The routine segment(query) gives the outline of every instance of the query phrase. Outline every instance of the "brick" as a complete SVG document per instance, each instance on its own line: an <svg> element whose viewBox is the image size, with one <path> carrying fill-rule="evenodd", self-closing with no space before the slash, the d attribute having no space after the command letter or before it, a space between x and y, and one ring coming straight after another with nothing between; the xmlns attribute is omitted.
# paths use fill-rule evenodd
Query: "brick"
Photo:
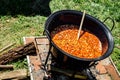
<svg viewBox="0 0 120 80"><path fill-rule="evenodd" d="M110 65L106 65L105 68L106 68L108 72L111 76L113 79L114 80L120 80L120 77L117 73L113 65L111 63Z"/></svg>
<svg viewBox="0 0 120 80"><path fill-rule="evenodd" d="M24 44L31 43L29 42L34 42L34 37L23 37L24 41Z"/></svg>
<svg viewBox="0 0 120 80"><path fill-rule="evenodd" d="M109 58L110 57L106 58L100 61L101 64L103 65L107 65L111 64L111 62Z"/></svg>
<svg viewBox="0 0 120 80"><path fill-rule="evenodd" d="M102 63L100 62L96 65L96 69L99 74L103 74L107 73L107 71L104 66L105 65L100 64Z"/></svg>
<svg viewBox="0 0 120 80"><path fill-rule="evenodd" d="M97 75L96 78L98 80L112 80L110 76L107 74L103 74L101 75Z"/></svg>
<svg viewBox="0 0 120 80"><path fill-rule="evenodd" d="M37 45L38 43L39 45L42 44L49 44L49 40L45 37L40 37L42 38L36 38Z"/></svg>

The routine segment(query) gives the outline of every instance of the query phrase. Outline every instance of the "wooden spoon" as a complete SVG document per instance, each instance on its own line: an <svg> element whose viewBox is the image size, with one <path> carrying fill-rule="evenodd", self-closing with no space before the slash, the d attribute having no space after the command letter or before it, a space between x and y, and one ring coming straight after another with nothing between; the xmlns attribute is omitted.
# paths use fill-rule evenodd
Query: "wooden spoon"
<svg viewBox="0 0 120 80"><path fill-rule="evenodd" d="M82 27L85 16L85 9L82 16L82 19L80 25L78 32L77 41L80 37L80 34Z"/></svg>

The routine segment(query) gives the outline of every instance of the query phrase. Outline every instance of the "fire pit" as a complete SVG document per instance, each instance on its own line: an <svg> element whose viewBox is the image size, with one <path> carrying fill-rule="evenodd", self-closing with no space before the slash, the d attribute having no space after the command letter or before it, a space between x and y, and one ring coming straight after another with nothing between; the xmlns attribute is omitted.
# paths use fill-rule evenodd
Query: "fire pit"
<svg viewBox="0 0 120 80"><path fill-rule="evenodd" d="M99 66L101 65L101 62L104 66L104 67L106 66L113 65L110 63L112 62L108 60L110 59L109 57L103 60L97 62L99 63L97 65L93 65L87 69L82 71L80 71L80 68L78 71L74 70L70 69L70 67L67 67L66 64L64 64L60 66L59 67L59 63L56 62L56 58L55 58L51 56L48 57L48 60L46 66L46 70L43 68L41 69L42 66L40 66L41 62L44 66L44 63L48 54L49 44L49 42L47 38L45 37L35 37L35 41L36 47L38 51L36 57L34 54L32 55L34 56L30 55L28 61L31 63L28 63L29 67L30 75L32 80L43 80L43 78L45 75L47 79L48 76L50 78L46 80L71 80L71 78L74 80L91 80L87 77L89 77L86 72L88 72L88 75L90 72L90 78L91 76L96 78L98 80L102 80L106 78L107 76L107 80L111 80L111 76L112 77L114 77L112 73L109 73L109 71L104 73L101 71L103 71L103 67L101 67L100 66L98 70L98 65ZM30 40L34 40L34 37L27 37L26 40L28 43ZM34 57L35 57L34 60L30 57ZM76 75L74 72L76 71ZM110 67L111 68L110 66L108 69L108 71ZM106 63L107 60L107 65ZM75 67L77 66L72 66ZM95 79L90 79L93 80ZM39 60L40 58L40 62ZM52 63L50 62L52 61ZM36 63L37 61L37 65ZM50 68L51 66L51 70ZM72 77L70 77L71 75ZM116 80L116 76L115 79ZM75 79L73 79L74 77ZM108 79L109 77L110 79ZM52 60L51 59L52 57ZM92 76L93 75L95 76ZM51 78L53 79L50 79Z"/></svg>

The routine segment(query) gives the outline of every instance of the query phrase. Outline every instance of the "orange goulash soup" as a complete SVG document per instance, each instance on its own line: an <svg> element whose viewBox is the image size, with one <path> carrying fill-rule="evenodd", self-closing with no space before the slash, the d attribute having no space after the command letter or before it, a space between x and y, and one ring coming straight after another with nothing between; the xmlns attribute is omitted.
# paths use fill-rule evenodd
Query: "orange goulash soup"
<svg viewBox="0 0 120 80"><path fill-rule="evenodd" d="M59 26L52 31L51 34L53 42L60 48L64 51L71 55L81 58L96 58L101 56L102 54L102 46L100 41L96 36L91 33L87 31L83 31L83 29L80 34L82 35L80 37L78 41L77 39L78 31L77 26L73 25L62 25L60 26Z"/></svg>

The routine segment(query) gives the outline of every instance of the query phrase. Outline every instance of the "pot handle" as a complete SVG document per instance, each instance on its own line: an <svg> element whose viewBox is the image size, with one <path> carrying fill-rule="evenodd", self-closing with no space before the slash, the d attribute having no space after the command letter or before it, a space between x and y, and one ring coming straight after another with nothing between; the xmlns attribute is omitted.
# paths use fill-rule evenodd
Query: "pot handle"
<svg viewBox="0 0 120 80"><path fill-rule="evenodd" d="M103 22L105 23L108 19L112 21L112 25L113 23L111 30L110 28L111 32L115 26L115 22L111 17L107 17Z"/></svg>
<svg viewBox="0 0 120 80"><path fill-rule="evenodd" d="M48 34L49 37L48 38L51 42L51 37L49 31L48 30L44 30L44 34L43 32L44 35L45 33Z"/></svg>
<svg viewBox="0 0 120 80"><path fill-rule="evenodd" d="M46 35L45 30L43 31L43 35Z"/></svg>

